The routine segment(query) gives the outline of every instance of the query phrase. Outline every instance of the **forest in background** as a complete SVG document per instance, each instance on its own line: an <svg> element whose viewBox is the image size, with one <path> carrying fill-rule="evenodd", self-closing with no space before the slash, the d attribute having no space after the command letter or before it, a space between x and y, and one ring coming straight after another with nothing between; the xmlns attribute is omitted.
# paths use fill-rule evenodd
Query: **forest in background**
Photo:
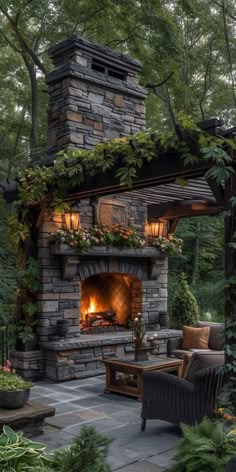
<svg viewBox="0 0 236 472"><path fill-rule="evenodd" d="M96 41L122 52L130 54L143 62L144 67L140 82L149 90L146 106L147 127L157 131L174 128L180 113L190 115L196 122L213 117L222 118L228 128L236 123L235 61L236 57L236 5L234 0L136 0L20 0L0 0L0 49L1 65L0 90L0 179L13 176L31 160L39 160L45 156L47 149L47 88L45 84L45 74L53 68L46 53L49 47L71 35L77 34L90 40ZM178 223L176 234L185 241L182 257L170 259L170 306L173 291L178 287L178 275L185 271L192 289L196 296L202 313L210 311L216 319L223 316L223 217L185 218ZM9 304L14 297L16 272L12 264L14 257L8 236L7 219L8 208L0 201L1 222L0 231L0 300L2 304Z"/></svg>

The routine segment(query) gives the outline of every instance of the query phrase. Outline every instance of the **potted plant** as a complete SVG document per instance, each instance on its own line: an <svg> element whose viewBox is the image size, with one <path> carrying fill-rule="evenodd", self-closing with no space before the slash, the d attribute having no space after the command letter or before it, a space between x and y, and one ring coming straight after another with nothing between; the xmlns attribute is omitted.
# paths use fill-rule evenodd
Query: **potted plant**
<svg viewBox="0 0 236 472"><path fill-rule="evenodd" d="M30 392L31 387L32 389L32 384L26 381L16 374L15 369L11 369L11 362L7 359L4 366L0 366L0 408L9 409L15 409L22 408L27 402L29 398Z"/></svg>

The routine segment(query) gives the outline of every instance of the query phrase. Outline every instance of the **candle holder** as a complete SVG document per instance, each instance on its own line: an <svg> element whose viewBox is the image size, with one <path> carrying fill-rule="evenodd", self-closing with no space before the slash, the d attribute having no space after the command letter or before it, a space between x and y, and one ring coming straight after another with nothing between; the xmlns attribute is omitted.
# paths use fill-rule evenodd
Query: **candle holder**
<svg viewBox="0 0 236 472"><path fill-rule="evenodd" d="M146 324L144 319L141 313L138 313L136 317L133 322L132 344L134 348L134 357L136 362L140 361L144 361L148 360L148 356L149 352L158 351L157 335L153 335L146 338Z"/></svg>

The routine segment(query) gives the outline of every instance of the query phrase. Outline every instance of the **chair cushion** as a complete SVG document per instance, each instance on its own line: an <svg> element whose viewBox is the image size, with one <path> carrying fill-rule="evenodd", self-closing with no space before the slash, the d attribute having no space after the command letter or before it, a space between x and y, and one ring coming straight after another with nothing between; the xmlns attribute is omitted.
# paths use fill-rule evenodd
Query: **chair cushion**
<svg viewBox="0 0 236 472"><path fill-rule="evenodd" d="M185 371L184 376L185 380L191 381L192 383L194 379L194 375L200 370L217 365L221 365L224 364L224 351L209 351L207 352L196 352L194 353L189 361Z"/></svg>
<svg viewBox="0 0 236 472"><path fill-rule="evenodd" d="M222 348L223 338L222 331L224 327L224 323L215 323L202 321L198 321L196 325L196 327L210 327L209 347L210 349L215 350L221 350Z"/></svg>
<svg viewBox="0 0 236 472"><path fill-rule="evenodd" d="M210 333L210 328L208 327L196 328L185 326L183 326L183 346L182 346L184 350L195 349L208 349L208 345Z"/></svg>
<svg viewBox="0 0 236 472"><path fill-rule="evenodd" d="M190 353L190 351L181 349L175 349L177 350L173 350L172 353L174 356L180 359L184 359L185 355Z"/></svg>

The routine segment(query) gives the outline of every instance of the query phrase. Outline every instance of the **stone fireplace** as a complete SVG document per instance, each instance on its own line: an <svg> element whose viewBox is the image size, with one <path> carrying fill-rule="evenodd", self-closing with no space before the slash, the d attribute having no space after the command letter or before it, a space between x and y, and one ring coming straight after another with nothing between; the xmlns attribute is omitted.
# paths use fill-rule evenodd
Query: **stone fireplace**
<svg viewBox="0 0 236 472"><path fill-rule="evenodd" d="M84 280L81 284L80 319L81 330L83 333L88 332L101 332L102 329L105 333L108 327L112 333L112 326L116 330L129 327L132 320L142 308L141 301L141 282L138 278L128 275L122 275L118 273L109 274L107 273L102 273L97 275L91 276Z"/></svg>
<svg viewBox="0 0 236 472"><path fill-rule="evenodd" d="M22 353L21 359L12 353L13 364L23 376L36 378L41 375L56 381L93 376L104 372L101 356L112 352L123 356L126 348L131 346L132 336L129 329L130 323L140 310L144 315L149 330L159 329L159 311L167 311L167 282L168 260L155 248L134 249L104 248L97 247L86 252L61 244L51 244L50 237L56 230L64 227L63 217L55 212L48 209L44 213L38 240L38 256L41 268L41 290L38 296L37 336L40 349L30 354ZM49 117L48 132L49 154L55 158L56 150L77 148L90 149L105 139L113 139L129 135L145 128L144 101L147 94L145 89L138 85L138 77L142 65L134 59L78 37L74 37L55 46L48 52L56 68L47 77L49 92ZM120 222L134 227L140 236L144 237L148 214L146 201L127 193L92 200L82 199L76 202L80 217L80 224L89 228L99 222ZM68 336L65 340L58 339L56 330L57 320L69 320L70 326ZM159 332L161 352L165 352L165 343L169 333Z"/></svg>

